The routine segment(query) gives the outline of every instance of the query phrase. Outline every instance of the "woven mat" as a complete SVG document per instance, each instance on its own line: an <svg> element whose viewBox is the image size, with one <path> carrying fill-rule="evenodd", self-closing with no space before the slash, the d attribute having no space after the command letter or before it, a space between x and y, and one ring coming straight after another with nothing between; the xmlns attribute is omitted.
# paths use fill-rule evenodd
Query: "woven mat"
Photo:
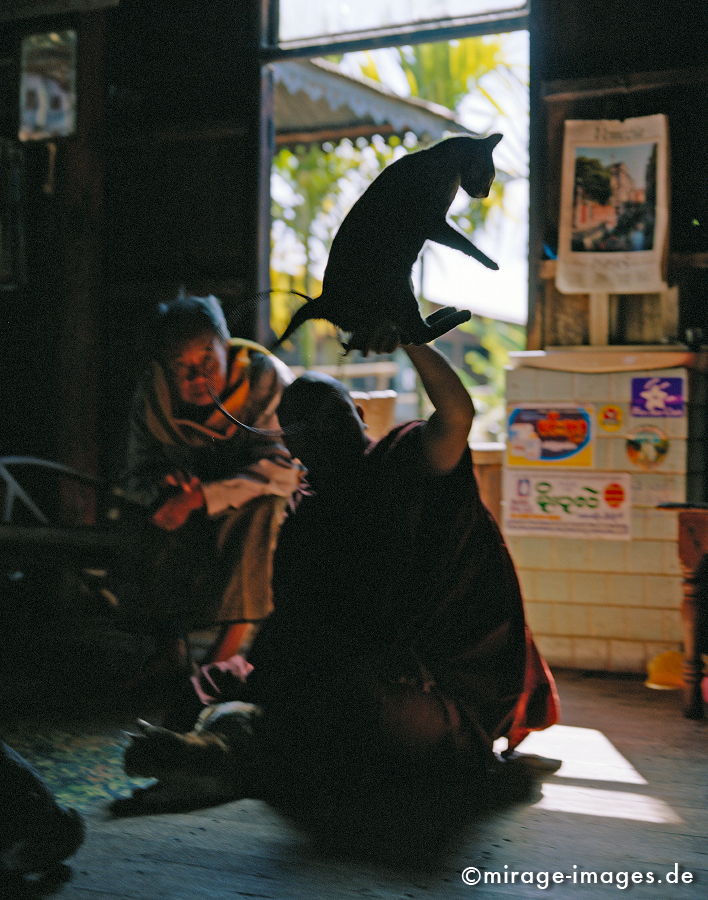
<svg viewBox="0 0 708 900"><path fill-rule="evenodd" d="M128 777L122 767L123 750L126 740L118 726L108 726L102 731L84 723L40 724L33 722L17 722L3 732L2 738L27 760L37 771L54 794L58 802L84 813L102 811L114 798L127 796L133 788L145 786L151 780Z"/></svg>

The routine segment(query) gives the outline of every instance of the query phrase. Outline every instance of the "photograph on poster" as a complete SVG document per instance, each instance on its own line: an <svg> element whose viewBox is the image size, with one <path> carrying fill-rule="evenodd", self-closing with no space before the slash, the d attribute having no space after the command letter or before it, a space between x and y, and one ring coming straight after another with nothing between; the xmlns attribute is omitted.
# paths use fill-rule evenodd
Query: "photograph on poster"
<svg viewBox="0 0 708 900"><path fill-rule="evenodd" d="M648 143L614 148L596 147L576 147L575 152L575 187L571 238L572 250L579 252L601 251L612 252L635 252L653 249L656 214L656 169L657 143Z"/></svg>
<svg viewBox="0 0 708 900"><path fill-rule="evenodd" d="M556 286L560 292L627 293L666 291L665 272L668 226L668 122L663 114L623 120L567 120L565 124L561 181L561 203Z"/></svg>
<svg viewBox="0 0 708 900"><path fill-rule="evenodd" d="M19 140L41 140L71 135L75 132L76 106L76 32L71 30L28 35L22 41L20 88L20 125L18 134Z"/></svg>

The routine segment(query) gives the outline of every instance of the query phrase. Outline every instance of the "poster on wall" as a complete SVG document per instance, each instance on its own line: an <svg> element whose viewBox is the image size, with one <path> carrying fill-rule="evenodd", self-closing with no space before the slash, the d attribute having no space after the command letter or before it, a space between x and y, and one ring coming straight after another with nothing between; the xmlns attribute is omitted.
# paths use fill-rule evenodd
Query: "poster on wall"
<svg viewBox="0 0 708 900"><path fill-rule="evenodd" d="M508 408L506 461L509 466L567 467L591 467L593 463L594 435L594 408L590 406L578 406L570 404L517 404Z"/></svg>
<svg viewBox="0 0 708 900"><path fill-rule="evenodd" d="M563 293L647 293L667 290L665 271L667 252L669 191L668 170L668 127L666 115L657 115L621 120L569 120L565 122L561 180L561 197L556 288Z"/></svg>
<svg viewBox="0 0 708 900"><path fill-rule="evenodd" d="M19 140L40 140L71 135L75 132L76 116L76 30L66 30L27 35L22 42L20 89L20 125L18 134Z"/></svg>
<svg viewBox="0 0 708 900"><path fill-rule="evenodd" d="M629 540L631 536L631 476L626 473L573 472L555 471L540 472L536 469L506 469L504 475L503 498L503 524L505 533L510 536L549 536L581 539Z"/></svg>

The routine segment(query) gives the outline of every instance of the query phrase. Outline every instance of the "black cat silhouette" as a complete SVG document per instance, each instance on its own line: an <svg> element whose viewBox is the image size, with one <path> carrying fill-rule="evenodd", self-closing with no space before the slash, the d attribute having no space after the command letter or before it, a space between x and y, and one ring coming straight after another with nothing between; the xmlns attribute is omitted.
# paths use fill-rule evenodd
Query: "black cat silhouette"
<svg viewBox="0 0 708 900"><path fill-rule="evenodd" d="M427 239L465 253L491 269L498 269L497 265L446 219L446 214L460 186L471 198L487 198L495 175L492 152L503 135L496 133L484 138L458 136L445 139L433 146L401 157L382 171L352 207L334 237L324 275L321 295L315 299L293 290L308 301L294 315L285 331L272 347L278 347L307 319L324 318L351 336L344 350L358 349L366 354L374 338L387 328L396 328L403 343L423 344L431 341L470 318L470 312L449 307L438 310L425 320L421 317L411 281L411 269Z"/></svg>

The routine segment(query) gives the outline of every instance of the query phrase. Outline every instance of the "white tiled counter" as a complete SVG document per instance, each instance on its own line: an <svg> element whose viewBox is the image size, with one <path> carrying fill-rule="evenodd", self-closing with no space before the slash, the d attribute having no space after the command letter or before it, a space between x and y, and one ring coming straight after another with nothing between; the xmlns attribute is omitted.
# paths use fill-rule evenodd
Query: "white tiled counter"
<svg viewBox="0 0 708 900"><path fill-rule="evenodd" d="M658 503L706 500L707 425L706 354L690 353L680 348L573 348L513 354L512 366L507 373L507 401L511 408L528 404L546 407L555 403L590 408L595 416L593 466L583 472L628 473L631 486L631 539L618 540L506 533L523 587L528 618L540 648L552 665L619 672L645 672L647 661L663 650L681 649L681 580L678 555L678 511L656 509ZM631 399L632 379L657 377L684 379L684 414L674 417L633 417ZM669 440L668 452L657 464L645 469L633 463L627 452L627 435L644 426L658 427ZM605 430L597 424L601 409L608 406L619 408L621 425L614 431Z"/></svg>

